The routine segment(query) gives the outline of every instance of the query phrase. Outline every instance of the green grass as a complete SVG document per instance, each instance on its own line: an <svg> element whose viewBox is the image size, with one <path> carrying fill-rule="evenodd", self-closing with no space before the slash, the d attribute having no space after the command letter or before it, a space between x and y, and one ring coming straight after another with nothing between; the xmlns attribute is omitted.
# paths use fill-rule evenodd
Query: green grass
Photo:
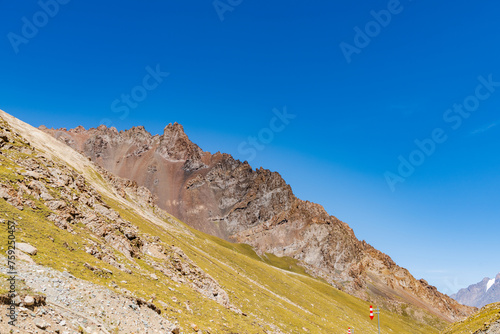
<svg viewBox="0 0 500 334"><path fill-rule="evenodd" d="M480 310L476 313L462 321L454 323L447 328L442 334L452 334L473 333L480 330L486 330L489 326L492 323L500 320L500 303L494 303L485 306Z"/></svg>
<svg viewBox="0 0 500 334"><path fill-rule="evenodd" d="M74 227L76 235L60 229L44 218L43 210L34 211L28 208L19 211L0 199L0 213L19 222L17 240L30 243L40 250L33 258L37 263L70 273L79 278L108 287L116 285L116 292L124 288L145 299L155 294L157 300L161 300L169 305L164 312L168 318L178 320L186 330L190 323L195 323L202 329L210 328L218 333L263 333L263 329L271 329L266 323L274 323L285 333L301 333L303 327L309 329L310 333L325 333L334 330L342 330L349 326L354 326L360 330L374 330L376 325L367 318L368 304L344 293L320 281L304 275L284 271L269 265L255 254L248 246L234 245L232 250L224 241L213 242L213 237L198 232L193 236L185 234L172 234L131 212L121 212L122 216L139 226L143 233L155 233L164 243L178 246L197 264L219 282L229 294L231 302L249 316L239 315L192 290L189 286L175 283L150 267L143 261L136 261L144 271L155 272L160 279L156 281L138 273L127 274L85 253L84 249L87 233L79 227ZM436 331L390 313L384 313L383 328L399 333L436 333ZM106 268L114 273L109 277L98 276L84 267L84 262L99 268ZM280 258L270 258L279 266L290 266L290 261ZM0 230L0 240L6 240L6 228ZM63 246L64 241L73 247L73 252ZM185 303L189 303L193 313L186 311ZM178 302L172 301L173 296Z"/></svg>
<svg viewBox="0 0 500 334"><path fill-rule="evenodd" d="M289 257L279 257L273 254L269 253L264 254L264 256L259 256L251 246L247 244L233 243L227 241L214 236L204 234L204 233L191 229L198 237L202 238L207 239L217 244L233 251L249 257L256 260L261 261L275 267L285 270L308 276L309 275L304 268L299 265L297 260Z"/></svg>
<svg viewBox="0 0 500 334"><path fill-rule="evenodd" d="M298 264L298 260L288 257L279 257L275 255L267 252L264 256L264 261L268 264L275 267L285 270L304 275L308 276L310 275L306 273L305 269Z"/></svg>
<svg viewBox="0 0 500 334"><path fill-rule="evenodd" d="M366 316L369 304L342 292L323 282L306 275L304 270L294 259L267 254L260 258L249 245L234 244L186 227L192 234L173 234L162 229L142 218L136 213L123 208L111 199L105 200L125 218L145 231L156 234L163 242L180 247L196 263L219 282L229 294L231 301L245 313L275 324L286 333L303 333L302 327L307 328L312 333L325 333L334 330L343 330L351 325L361 330L371 331L376 329L374 323ZM383 312L382 328L398 333L438 333L437 329L416 322L409 317L402 317L389 312ZM253 333L254 328L240 325L236 328L243 332ZM226 320L237 321L231 314L226 316Z"/></svg>

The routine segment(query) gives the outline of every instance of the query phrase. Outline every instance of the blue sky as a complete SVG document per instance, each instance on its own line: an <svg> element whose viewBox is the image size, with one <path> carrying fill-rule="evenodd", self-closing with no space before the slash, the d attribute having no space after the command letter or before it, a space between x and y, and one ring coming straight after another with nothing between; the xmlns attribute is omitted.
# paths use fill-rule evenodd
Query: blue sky
<svg viewBox="0 0 500 334"><path fill-rule="evenodd" d="M190 138L205 150L227 152L256 166L280 172L300 198L320 203L328 212L350 224L357 236L385 252L419 278L423 277L447 294L500 271L498 258L500 162L498 142L500 138L500 89L494 83L500 81L498 4L456 0L453 5L426 0L376 1L266 1L230 0L210 1L65 1L42 0L42 5L36 1L1 2L0 7L0 108L35 126L64 127L95 127L102 122L123 129L142 124L152 133L161 133L166 124L176 121L183 124ZM403 177L398 171L400 158L418 164ZM447 109L468 102L467 117ZM419 153L415 140L429 144L428 153ZM285 111L292 116L284 124L273 118ZM434 141L435 130L447 140Z"/></svg>

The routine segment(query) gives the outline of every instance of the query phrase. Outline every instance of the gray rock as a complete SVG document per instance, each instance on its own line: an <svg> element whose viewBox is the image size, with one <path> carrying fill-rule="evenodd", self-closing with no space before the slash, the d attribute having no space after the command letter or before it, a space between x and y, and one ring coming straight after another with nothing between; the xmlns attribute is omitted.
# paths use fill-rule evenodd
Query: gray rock
<svg viewBox="0 0 500 334"><path fill-rule="evenodd" d="M66 207L66 203L64 201L58 200L53 200L55 201L50 201L46 204L49 209L54 210L62 209L62 208Z"/></svg>
<svg viewBox="0 0 500 334"><path fill-rule="evenodd" d="M13 300L16 305L20 305L22 302L21 298L19 296L15 296Z"/></svg>
<svg viewBox="0 0 500 334"><path fill-rule="evenodd" d="M39 178L40 180L41 175L39 173L32 171L28 171L22 174L25 176L31 177L38 180Z"/></svg>
<svg viewBox="0 0 500 334"><path fill-rule="evenodd" d="M6 199L6 200L10 198L10 196L8 192L8 189L1 187L0 190L0 198Z"/></svg>
<svg viewBox="0 0 500 334"><path fill-rule="evenodd" d="M50 201L54 199L48 192L43 192L40 194L40 198L45 201Z"/></svg>
<svg viewBox="0 0 500 334"><path fill-rule="evenodd" d="M33 306L35 303L35 299L31 296L26 296L24 299L24 305L27 306Z"/></svg>
<svg viewBox="0 0 500 334"><path fill-rule="evenodd" d="M50 324L49 324L43 320L42 319L38 319L36 320L35 321L35 326L43 330L48 329L46 328L50 327Z"/></svg>
<svg viewBox="0 0 500 334"><path fill-rule="evenodd" d="M37 249L33 246L27 243L17 243L16 246L17 249L25 253L32 255L36 255L37 253Z"/></svg>

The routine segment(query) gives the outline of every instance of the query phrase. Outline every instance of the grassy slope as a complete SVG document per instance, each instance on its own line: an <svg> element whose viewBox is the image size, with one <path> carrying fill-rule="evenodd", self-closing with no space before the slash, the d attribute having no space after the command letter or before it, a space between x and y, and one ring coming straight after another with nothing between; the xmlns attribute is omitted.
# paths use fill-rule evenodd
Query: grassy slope
<svg viewBox="0 0 500 334"><path fill-rule="evenodd" d="M156 281L141 273L126 274L86 253L85 245L89 235L83 226L76 226L74 235L58 228L45 218L49 212L41 202L36 202L41 209L36 210L26 207L21 212L0 198L0 217L18 220L17 242L27 242L38 248L39 252L33 257L36 262L60 270L66 270L77 277L117 290L126 289L138 296L148 299L151 295L156 295L155 304L160 300L169 305L163 312L171 319L177 319L185 332L189 332L190 324L195 322L201 330L211 328L210 333L260 333L273 328L268 325L273 324L285 333L304 333L306 327L312 333L327 333L346 330L348 326L356 328L357 333L376 332L376 320L369 321L367 303L344 293L319 280L307 276L295 260L268 255L260 257L247 245L233 244L184 226L189 233L181 233L165 229L150 221L140 213L110 197L106 197L106 202L126 219L139 227L141 232L158 236L163 242L180 247L193 261L220 283L229 294L231 302L248 315L239 315L204 297L187 286L175 283L152 268L145 261L135 260L146 272L155 272L160 279ZM410 318L382 311L381 323L383 333L437 333L436 329L416 323ZM13 162L0 155L0 181L22 179L14 171L16 167ZM98 276L83 266L84 262L113 271L112 275ZM0 226L0 245L4 250L7 238L6 226ZM96 177L92 182L111 189L102 178ZM123 262L129 261L117 253L117 257ZM169 218L166 223L171 223Z"/></svg>
<svg viewBox="0 0 500 334"><path fill-rule="evenodd" d="M492 323L500 320L500 303L495 303L484 306L481 310L464 320L453 324L448 327L443 333L449 334L473 333L480 330L485 330L490 326L488 325Z"/></svg>

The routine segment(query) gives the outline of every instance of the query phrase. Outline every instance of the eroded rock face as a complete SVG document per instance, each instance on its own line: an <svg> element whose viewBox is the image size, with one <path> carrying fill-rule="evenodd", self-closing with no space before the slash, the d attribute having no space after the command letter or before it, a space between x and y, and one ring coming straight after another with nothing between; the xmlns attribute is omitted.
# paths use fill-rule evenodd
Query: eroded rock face
<svg viewBox="0 0 500 334"><path fill-rule="evenodd" d="M63 129L54 130L42 129L90 158L99 165L116 175L134 181L150 190L155 197L159 207L178 217L199 230L227 239L233 235L275 217L276 212L289 209L295 198L290 188L278 173L272 173L265 169L252 170L248 163L237 161L227 154L203 152L196 144L192 143L184 132L181 125L175 123L167 125L162 136L152 136L142 127L136 127L126 131L119 132L114 128L108 128L104 126L86 131L81 127L67 131Z"/></svg>
<svg viewBox="0 0 500 334"><path fill-rule="evenodd" d="M288 256L297 259L311 274L323 278L333 285L363 299L379 302L396 310L404 302L426 310L448 321L459 319L471 313L473 309L461 305L423 281L416 280L407 270L396 265L389 256L378 251L366 243L358 240L349 226L330 215L320 205L301 200L295 197L290 187L278 173L260 168L253 170L248 163L239 161L226 154L205 152L189 140L180 124L167 125L162 135L152 136L142 126L119 132L115 129L103 126L86 130L81 127L67 131L63 129L41 129L66 143L112 173L135 182L151 191L152 199L158 206L199 230L228 240L250 244L260 253L272 253L278 256Z"/></svg>

